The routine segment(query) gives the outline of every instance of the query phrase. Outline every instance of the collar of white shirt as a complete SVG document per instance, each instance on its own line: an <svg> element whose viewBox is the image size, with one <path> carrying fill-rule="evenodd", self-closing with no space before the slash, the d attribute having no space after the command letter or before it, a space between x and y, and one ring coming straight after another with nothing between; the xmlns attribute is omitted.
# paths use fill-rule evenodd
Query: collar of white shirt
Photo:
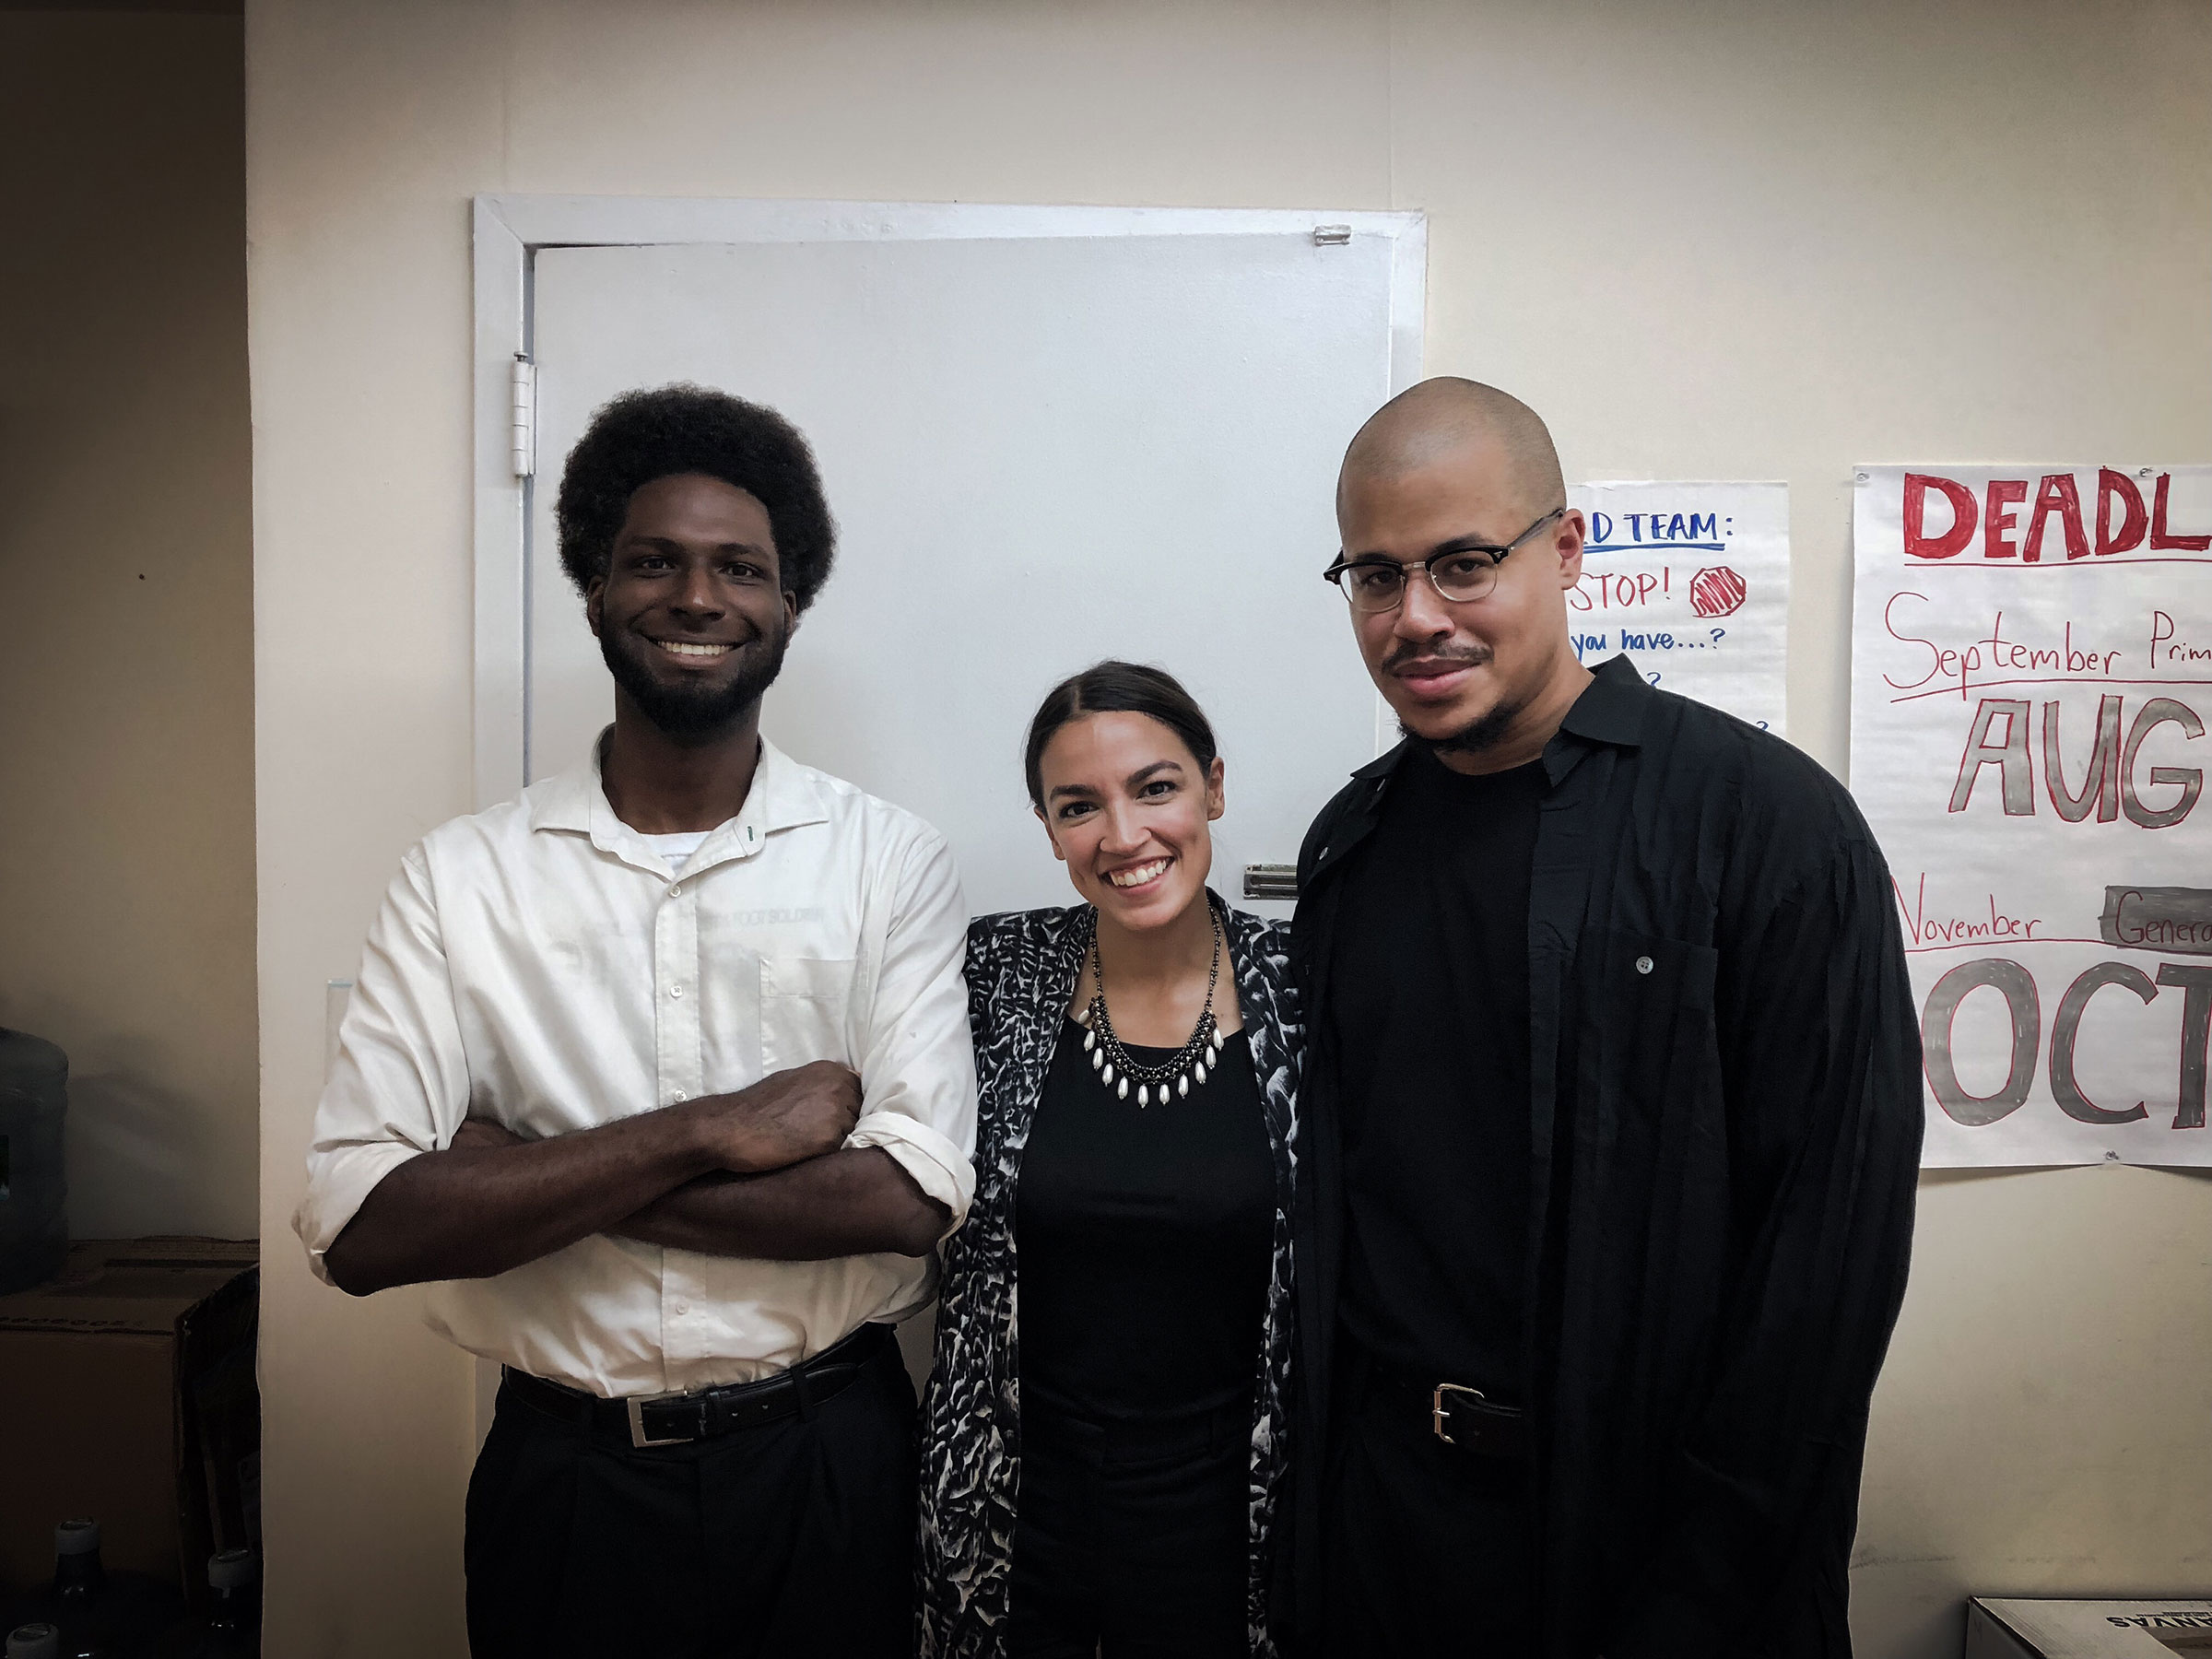
<svg viewBox="0 0 2212 1659"><path fill-rule="evenodd" d="M775 831L829 821L829 806L814 772L794 761L763 736L754 776L741 812L713 830L687 865L687 874L694 877L715 865L752 854ZM594 743L587 765L573 768L529 792L532 831L559 830L585 833L595 847L632 865L656 875L667 873L666 865L642 834L617 816L603 783L603 756L613 733L610 725Z"/></svg>

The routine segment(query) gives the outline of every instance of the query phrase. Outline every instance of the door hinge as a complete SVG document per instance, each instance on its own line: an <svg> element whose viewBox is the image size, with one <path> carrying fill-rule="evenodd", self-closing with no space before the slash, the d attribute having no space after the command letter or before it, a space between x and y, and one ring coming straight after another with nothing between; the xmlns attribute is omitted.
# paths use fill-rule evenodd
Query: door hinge
<svg viewBox="0 0 2212 1659"><path fill-rule="evenodd" d="M535 471L535 411L536 389L536 365L524 353L516 352L512 367L511 384L511 458L513 476L519 478L532 477Z"/></svg>
<svg viewBox="0 0 2212 1659"><path fill-rule="evenodd" d="M1347 225L1318 225L1312 230L1312 243L1317 246L1336 246L1348 245L1352 238L1352 228Z"/></svg>

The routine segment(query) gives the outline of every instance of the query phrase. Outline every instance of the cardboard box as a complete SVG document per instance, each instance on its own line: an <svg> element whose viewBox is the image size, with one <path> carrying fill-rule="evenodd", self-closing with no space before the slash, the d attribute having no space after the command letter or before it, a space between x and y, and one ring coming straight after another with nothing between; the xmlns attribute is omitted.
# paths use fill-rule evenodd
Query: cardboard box
<svg viewBox="0 0 2212 1659"><path fill-rule="evenodd" d="M57 1280L0 1299L0 1593L20 1592L52 1577L53 1525L63 1518L93 1516L102 1523L102 1559L107 1567L152 1573L203 1597L206 1557L217 1548L258 1542L258 1396L253 1376L257 1317L257 1244L197 1239L76 1241Z"/></svg>
<svg viewBox="0 0 2212 1659"><path fill-rule="evenodd" d="M2212 1656L2212 1600L2083 1600L1975 1598L1969 1603L1965 1659L2175 1659L2176 1654Z"/></svg>

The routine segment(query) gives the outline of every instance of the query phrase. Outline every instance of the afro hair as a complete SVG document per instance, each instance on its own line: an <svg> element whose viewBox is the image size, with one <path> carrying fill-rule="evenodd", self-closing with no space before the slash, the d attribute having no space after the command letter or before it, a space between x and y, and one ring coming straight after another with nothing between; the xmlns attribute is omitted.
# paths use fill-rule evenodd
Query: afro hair
<svg viewBox="0 0 2212 1659"><path fill-rule="evenodd" d="M696 384L680 383L624 393L600 407L567 458L557 499L556 516L561 563L581 593L605 577L634 491L659 478L692 473L718 478L756 497L767 511L775 541L782 583L804 613L829 577L834 557L835 529L809 444L799 431L776 410Z"/></svg>

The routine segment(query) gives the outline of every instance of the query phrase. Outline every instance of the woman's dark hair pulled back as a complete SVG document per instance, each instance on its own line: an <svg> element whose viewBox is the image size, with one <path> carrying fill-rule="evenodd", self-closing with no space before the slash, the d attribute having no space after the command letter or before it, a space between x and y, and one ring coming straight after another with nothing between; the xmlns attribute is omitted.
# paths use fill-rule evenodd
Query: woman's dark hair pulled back
<svg viewBox="0 0 2212 1659"><path fill-rule="evenodd" d="M1061 682L1047 695L1030 725L1025 754L1025 777L1033 806L1043 811L1041 757L1055 734L1073 721L1095 713L1127 712L1147 716L1173 731L1195 759L1202 773L1208 772L1218 753L1212 726L1196 702L1178 680L1159 668L1111 659L1097 664Z"/></svg>

